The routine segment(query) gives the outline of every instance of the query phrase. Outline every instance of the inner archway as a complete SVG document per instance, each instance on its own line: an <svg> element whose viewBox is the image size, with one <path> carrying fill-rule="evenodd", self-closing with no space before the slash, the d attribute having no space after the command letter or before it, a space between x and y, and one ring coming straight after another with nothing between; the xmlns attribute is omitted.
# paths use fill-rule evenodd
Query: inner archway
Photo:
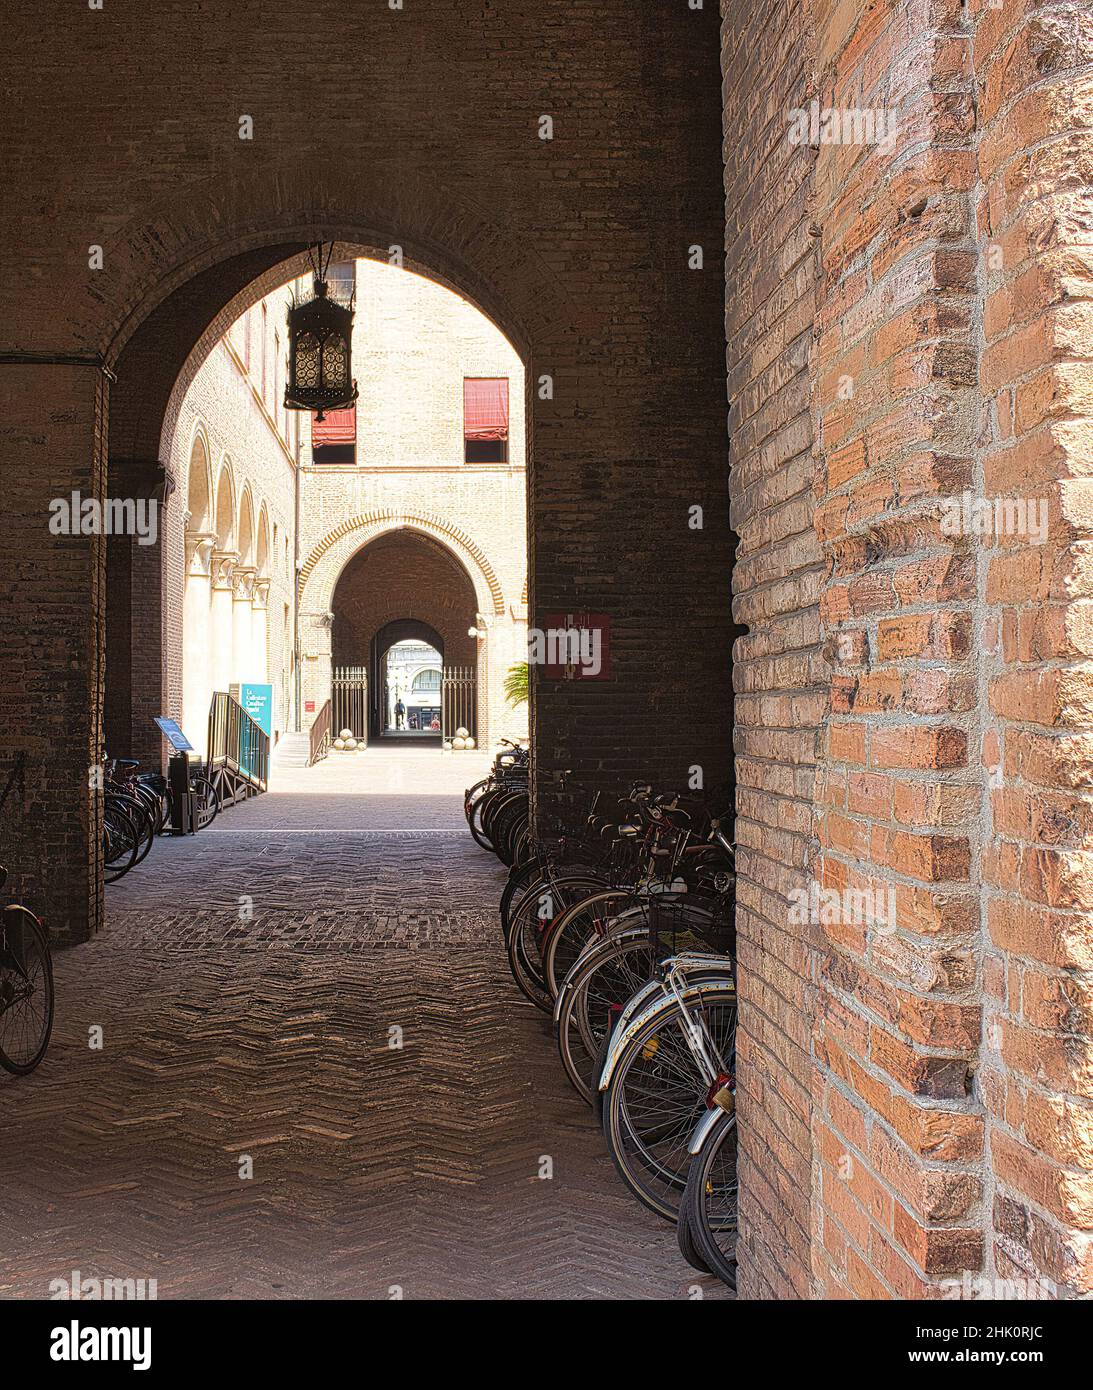
<svg viewBox="0 0 1093 1390"><path fill-rule="evenodd" d="M380 714L380 736L388 741L404 739L414 743L439 743L442 737L443 702L443 655L439 647L428 641L404 638L389 645L378 664L383 696Z"/></svg>
<svg viewBox="0 0 1093 1390"><path fill-rule="evenodd" d="M485 644L469 631L477 626L478 598L473 581L453 552L433 537L405 526L388 532L360 548L341 572L332 597L332 669L368 668L368 738L374 739L409 730L409 701L412 674L408 671L390 672L388 654L404 642L421 646L421 669L435 667L437 661L425 661L425 649L433 651L445 667L473 672L479 690L474 722L484 729L488 724L489 692ZM401 727L395 718L400 700L404 707ZM406 682L396 696L394 684Z"/></svg>

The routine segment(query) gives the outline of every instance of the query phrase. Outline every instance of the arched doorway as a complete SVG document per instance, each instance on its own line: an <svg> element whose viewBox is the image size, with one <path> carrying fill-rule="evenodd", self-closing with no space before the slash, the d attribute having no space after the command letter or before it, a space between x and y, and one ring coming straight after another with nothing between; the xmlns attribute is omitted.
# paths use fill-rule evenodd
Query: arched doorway
<svg viewBox="0 0 1093 1390"><path fill-rule="evenodd" d="M481 699L482 718L475 710L475 726L488 724L488 668L485 644L470 635L478 610L478 595L468 571L442 541L406 526L387 531L358 549L340 571L332 597L331 661L333 670L368 669L368 738L377 739L400 728L391 718L395 704L404 704L404 731L410 728L410 671L389 674L389 653L403 642L422 646L422 665L436 665L425 660L425 650L432 650L447 668L473 671ZM395 696L395 683L405 686Z"/></svg>
<svg viewBox="0 0 1093 1390"><path fill-rule="evenodd" d="M373 639L370 688L376 693L372 702L372 737L427 745L440 743L442 734L443 650L443 640L426 624L411 622L392 624L387 628L406 626L417 629L415 633L393 637L384 629Z"/></svg>

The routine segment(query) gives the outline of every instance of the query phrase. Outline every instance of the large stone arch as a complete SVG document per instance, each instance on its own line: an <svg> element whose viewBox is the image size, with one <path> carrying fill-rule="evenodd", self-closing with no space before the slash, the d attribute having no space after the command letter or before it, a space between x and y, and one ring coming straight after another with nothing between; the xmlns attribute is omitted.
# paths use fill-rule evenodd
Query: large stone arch
<svg viewBox="0 0 1093 1390"><path fill-rule="evenodd" d="M632 114L648 112L647 84L634 83L636 107L601 121L602 95L620 51L635 77L645 61L676 50L690 78L716 91L716 45L695 45L695 17L675 15L673 44L604 46L601 31L577 44L577 87L552 145L539 140L534 107L481 34L475 38L475 85L498 102L491 122L462 122L463 90L446 111L415 94L438 95L379 56L404 40L385 19L345 12L347 30L366 33L373 68L361 92L339 108L317 107L307 124L284 119L283 85L265 54L251 53L257 137L244 143L218 103L193 103L155 127L137 176L115 184L110 218L101 216L102 151L135 150L149 135L148 102L174 98L127 55L161 37L140 31L140 45L122 48L127 98L105 115L109 134L74 171L73 198L58 206L30 160L20 163L21 205L35 213L13 225L13 248L36 272L11 285L9 342L20 360L7 371L16 453L49 460L49 468L21 469L16 511L32 520L48 499L78 489L101 496L124 475L125 496L156 487L168 494L173 391L195 350L219 337L239 310L303 266L305 247L320 237L385 258L398 245L403 264L459 291L507 334L525 365L531 507L529 605L615 613L613 685L533 682L531 711L556 764L583 768L605 787L623 783L634 769L629 747L607 756L587 746L586 730L602 723L607 696L615 717L647 728L651 699L668 675L670 707L686 712L699 676L698 650L665 665L682 595L711 635L700 654L726 649L727 601L715 583L724 570L724 526L706 527L695 574L695 536L675 521L696 499L722 517L723 390L716 336L722 310L718 275L693 275L676 247L717 243L721 227L716 120L707 116L708 143L691 139L701 122L677 72L652 120L681 139L634 142ZM82 809L66 834L67 887L56 915L75 939L96 931L101 920L101 878L96 861L100 807L86 787L86 766L100 754L105 633L101 542L61 549L47 536L42 559L62 572L68 612L50 615L58 687L66 691L54 741L65 735L64 797L37 766L43 805ZM171 673L155 669L173 634L182 600L160 588L163 598L140 616L142 668L124 666L134 644L123 644L111 673L162 712ZM679 717L645 755L643 770L676 785L691 761L725 762L728 729ZM34 597L24 585L12 610L13 627L39 632ZM175 557L183 551L182 506L169 506L160 533ZM130 558L136 594L153 593L152 551ZM614 0L606 21L628 38L634 33L631 9ZM654 492L671 522L652 533L643 500ZM71 250L74 234L102 246L92 268ZM624 591L617 594L612 552L629 558ZM47 234L35 236L36 215L53 207ZM671 190L650 204L649 187ZM43 861L27 837L31 865ZM164 751L156 733L149 761ZM63 402L54 419L43 403ZM152 724L136 711L128 725ZM26 719L38 717L28 693Z"/></svg>
<svg viewBox="0 0 1093 1390"><path fill-rule="evenodd" d="M497 575L485 554L467 533L438 516L389 510L377 510L348 518L330 531L310 552L300 571L300 613L328 611L338 578L353 555L379 536L400 529L416 530L433 537L452 553L466 571L474 586L480 613L504 614L504 596Z"/></svg>
<svg viewBox="0 0 1093 1390"><path fill-rule="evenodd" d="M528 245L515 245L503 227L490 222L446 177L409 176L397 162L346 151L336 164L313 161L287 168L270 160L238 178L219 176L188 186L121 230L107 245L104 271L97 282L94 306L73 305L79 334L118 378L112 397L111 455L147 459L167 459L160 437L172 429L184 391L210 348L245 309L280 285L308 270L307 247L318 239L340 242L339 252L391 259L393 246L400 248L401 264L467 297L508 336L527 364L537 346L574 330L580 320L556 278ZM140 393L129 394L128 385L140 381ZM102 302L108 306L107 327L103 327Z"/></svg>
<svg viewBox="0 0 1093 1390"><path fill-rule="evenodd" d="M469 177L461 192L449 171L407 174L348 150L335 161L311 159L286 167L260 157L246 173L222 174L180 187L122 229L105 245L104 268L89 306L75 293L72 316L77 336L106 367L112 385L101 399L100 434L107 440L110 472L135 477L144 488L171 491L170 460L177 455L174 438L184 394L211 349L241 313L264 296L308 269L307 247L318 239L338 242L338 254L390 258L397 245L403 266L461 294L504 332L524 360L529 477L534 466L532 356L540 354L558 370L574 357L570 340L581 319L561 289L561 281L525 240L515 240L466 194L476 183ZM129 682L144 691L150 704L166 708L172 701L171 672L183 643L177 596L164 596L173 557L185 554L181 507L163 522L162 583L133 587L134 601L143 605L135 625L160 634L159 656ZM117 689L127 684L123 645L112 662L109 683ZM160 754L150 739L147 755L154 762ZM484 613L496 609L493 588Z"/></svg>

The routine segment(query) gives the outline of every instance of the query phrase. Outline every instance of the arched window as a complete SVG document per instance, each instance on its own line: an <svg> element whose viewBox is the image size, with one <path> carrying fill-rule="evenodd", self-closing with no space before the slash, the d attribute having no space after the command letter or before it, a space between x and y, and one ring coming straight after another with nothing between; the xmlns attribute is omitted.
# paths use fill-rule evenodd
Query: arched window
<svg viewBox="0 0 1093 1390"><path fill-rule="evenodd" d="M442 675L440 669L428 669L418 673L414 678L412 684L412 690L416 692L437 692L441 689Z"/></svg>

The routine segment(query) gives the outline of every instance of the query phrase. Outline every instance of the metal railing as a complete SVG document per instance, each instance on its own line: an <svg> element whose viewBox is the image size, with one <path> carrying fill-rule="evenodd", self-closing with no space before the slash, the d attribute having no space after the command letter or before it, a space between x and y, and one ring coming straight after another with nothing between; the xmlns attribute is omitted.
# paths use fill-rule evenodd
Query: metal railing
<svg viewBox="0 0 1093 1390"><path fill-rule="evenodd" d="M355 738L361 743L367 742L368 735L367 667L340 667L334 669L332 680L332 736L338 736L345 727L351 729Z"/></svg>
<svg viewBox="0 0 1093 1390"><path fill-rule="evenodd" d="M442 736L444 740L452 739L459 728L466 728L471 736L477 740L477 674L474 667L447 666L443 667L442 686Z"/></svg>
<svg viewBox="0 0 1093 1390"><path fill-rule="evenodd" d="M308 766L312 765L326 756L329 750L332 739L332 703L329 698L317 715L309 731L310 740Z"/></svg>
<svg viewBox="0 0 1093 1390"><path fill-rule="evenodd" d="M218 788L222 801L229 804L246 796L266 791L268 786L270 747L270 738L235 699L226 692L214 692L210 706L206 773Z"/></svg>

